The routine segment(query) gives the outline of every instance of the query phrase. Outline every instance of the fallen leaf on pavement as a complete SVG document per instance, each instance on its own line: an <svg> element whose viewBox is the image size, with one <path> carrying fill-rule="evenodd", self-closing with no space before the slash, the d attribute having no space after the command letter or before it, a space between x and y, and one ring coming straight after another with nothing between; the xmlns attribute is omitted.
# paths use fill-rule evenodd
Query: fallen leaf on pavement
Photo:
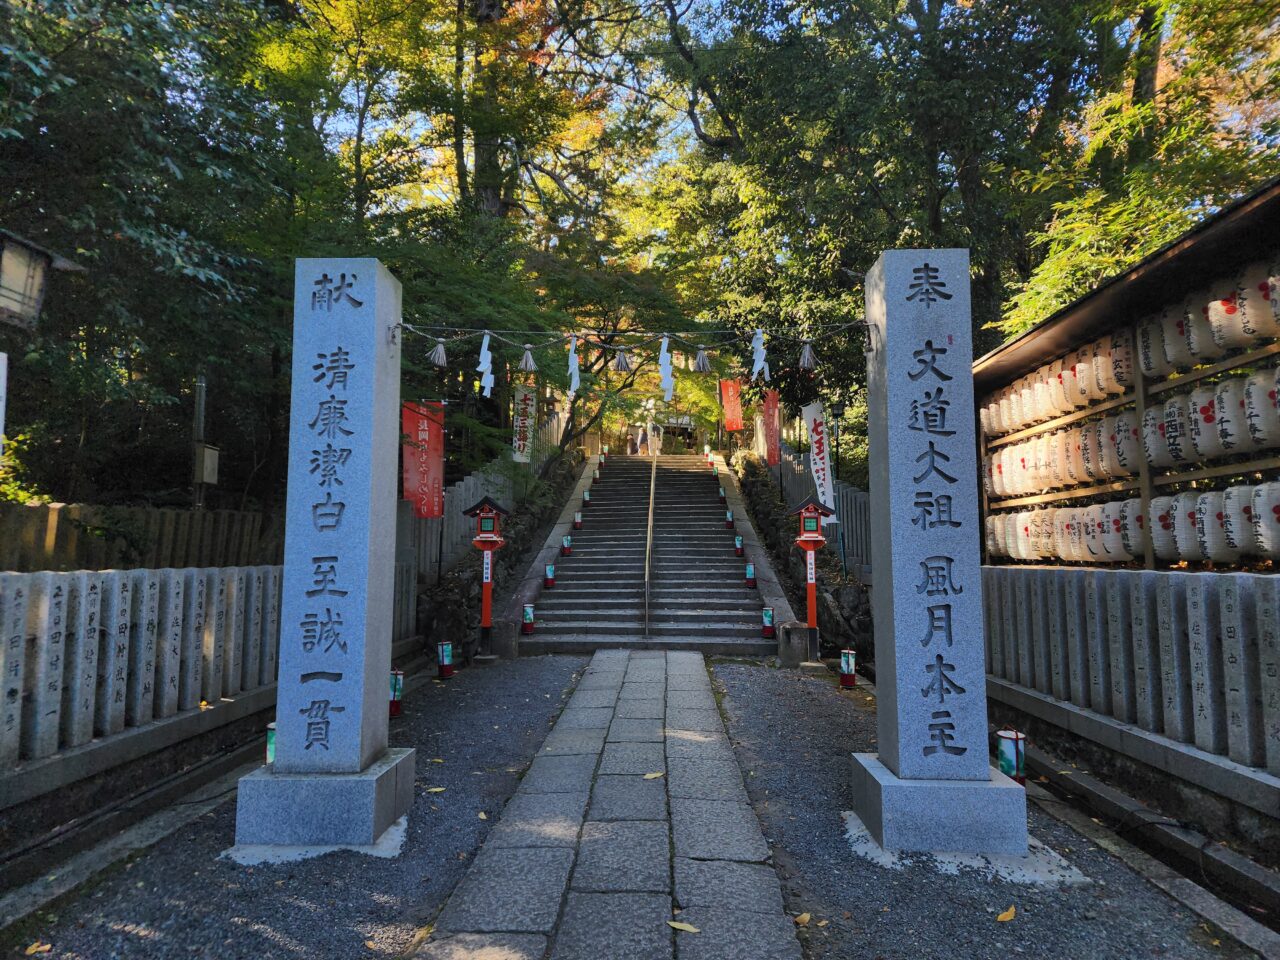
<svg viewBox="0 0 1280 960"><path fill-rule="evenodd" d="M809 911L795 917L793 922L798 926L806 926L809 922L811 918Z"/></svg>
<svg viewBox="0 0 1280 960"><path fill-rule="evenodd" d="M372 940L367 940L363 943L367 949L373 950L377 948L376 942Z"/></svg>
<svg viewBox="0 0 1280 960"><path fill-rule="evenodd" d="M1013 920L1016 915L1016 906L1011 906L1006 910L999 914L996 918L998 922L1007 922Z"/></svg>
<svg viewBox="0 0 1280 960"><path fill-rule="evenodd" d="M488 819L487 815L484 811L478 812L478 818L481 820L486 820Z"/></svg>
<svg viewBox="0 0 1280 960"><path fill-rule="evenodd" d="M50 953L52 949L51 944L43 943L38 940L26 947L25 954L27 956Z"/></svg>
<svg viewBox="0 0 1280 960"><path fill-rule="evenodd" d="M430 787L426 788L425 793L440 793L445 792L446 788L437 786L435 787Z"/></svg>
<svg viewBox="0 0 1280 960"><path fill-rule="evenodd" d="M660 772L652 772L644 774L643 779L648 780L654 780L660 778L664 776L664 772L658 771Z"/></svg>
<svg viewBox="0 0 1280 960"><path fill-rule="evenodd" d="M829 920L824 919L817 922L817 927L824 927L829 924Z"/></svg>
<svg viewBox="0 0 1280 960"><path fill-rule="evenodd" d="M678 921L672 921L668 920L667 924L674 929L690 933L700 933L699 929L691 924Z"/></svg>

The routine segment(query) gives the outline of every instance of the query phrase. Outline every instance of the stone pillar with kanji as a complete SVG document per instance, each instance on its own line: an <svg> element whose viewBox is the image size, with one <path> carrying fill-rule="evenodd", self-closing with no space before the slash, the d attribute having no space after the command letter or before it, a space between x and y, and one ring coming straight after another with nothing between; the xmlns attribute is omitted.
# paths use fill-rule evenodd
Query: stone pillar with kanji
<svg viewBox="0 0 1280 960"><path fill-rule="evenodd" d="M873 597L879 752L852 755L853 808L875 839L887 850L1019 854L1027 852L1025 790L989 765L973 382L969 268L967 249L885 251L866 276L871 516L875 579Z"/></svg>
<svg viewBox="0 0 1280 960"><path fill-rule="evenodd" d="M296 262L286 533L280 622L275 761L239 781L236 848L260 845L320 848L373 846L409 810L413 793L414 750L387 748L398 474L401 286L375 259L301 259Z"/></svg>

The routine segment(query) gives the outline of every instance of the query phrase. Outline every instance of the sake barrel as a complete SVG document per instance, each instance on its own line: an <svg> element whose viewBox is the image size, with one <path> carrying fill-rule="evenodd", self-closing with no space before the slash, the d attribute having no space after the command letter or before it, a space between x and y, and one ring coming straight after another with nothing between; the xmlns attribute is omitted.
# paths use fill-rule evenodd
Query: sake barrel
<svg viewBox="0 0 1280 960"><path fill-rule="evenodd" d="M1147 378L1162 379L1173 372L1173 368L1165 356L1163 325L1163 318L1158 314L1142 321L1137 330L1138 360L1141 371Z"/></svg>
<svg viewBox="0 0 1280 960"><path fill-rule="evenodd" d="M1246 426L1252 443L1258 448L1274 448L1280 445L1280 406L1276 403L1280 390L1280 368L1257 371L1246 380L1244 392Z"/></svg>
<svg viewBox="0 0 1280 960"><path fill-rule="evenodd" d="M1143 448L1148 464L1155 468L1165 468L1173 466L1174 462L1165 440L1165 426L1163 405L1153 405L1146 409L1143 416L1142 431Z"/></svg>
<svg viewBox="0 0 1280 960"><path fill-rule="evenodd" d="M1223 524L1224 536L1228 545L1242 555L1255 555L1258 551L1257 540L1252 511L1253 485L1235 485L1226 488L1223 492Z"/></svg>
<svg viewBox="0 0 1280 960"><path fill-rule="evenodd" d="M1192 445L1197 455L1204 459L1220 456L1225 452L1219 433L1215 409L1215 387L1207 385L1198 387L1191 392L1188 403L1188 418Z"/></svg>
<svg viewBox="0 0 1280 960"><path fill-rule="evenodd" d="M1245 452L1253 449L1254 445L1248 431L1244 395L1246 383L1245 378L1232 378L1218 382L1215 392L1215 412L1222 448L1228 453Z"/></svg>
<svg viewBox="0 0 1280 960"><path fill-rule="evenodd" d="M1177 560L1178 554L1174 533L1174 498L1169 496L1152 497L1149 505L1148 526L1154 552L1158 558L1165 560Z"/></svg>

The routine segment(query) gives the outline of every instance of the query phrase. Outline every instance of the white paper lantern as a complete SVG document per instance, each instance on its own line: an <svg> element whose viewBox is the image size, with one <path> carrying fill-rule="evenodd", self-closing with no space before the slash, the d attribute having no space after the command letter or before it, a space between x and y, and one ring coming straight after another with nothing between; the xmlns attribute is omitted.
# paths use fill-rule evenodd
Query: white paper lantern
<svg viewBox="0 0 1280 960"><path fill-rule="evenodd" d="M1036 407L1033 375L1027 374L1019 382L1022 422L1023 427L1032 425L1039 420Z"/></svg>
<svg viewBox="0 0 1280 960"><path fill-rule="evenodd" d="M1188 406L1189 401L1185 395L1171 398L1164 406L1165 426L1164 438L1170 455L1175 464L1183 464L1191 462L1196 455L1191 442L1189 429Z"/></svg>
<svg viewBox="0 0 1280 960"><path fill-rule="evenodd" d="M982 466L983 488L985 493L989 498L995 496L995 491L992 478L993 472L993 457L990 455L983 457Z"/></svg>
<svg viewBox="0 0 1280 960"><path fill-rule="evenodd" d="M1053 486L1051 464L1051 452L1052 444L1051 435L1043 434L1035 439L1036 489L1041 491L1049 489Z"/></svg>
<svg viewBox="0 0 1280 960"><path fill-rule="evenodd" d="M1178 555L1175 537L1174 498L1166 495L1151 498L1148 519L1148 527L1155 555L1162 560L1175 560Z"/></svg>
<svg viewBox="0 0 1280 960"><path fill-rule="evenodd" d="M1049 468L1051 485L1056 488L1067 486L1069 482L1066 469L1067 451L1067 436L1065 431L1057 431L1049 436Z"/></svg>
<svg viewBox="0 0 1280 960"><path fill-rule="evenodd" d="M1186 322L1182 307L1170 305L1161 312L1162 341L1166 363L1173 370L1189 369L1196 362L1189 348L1186 336Z"/></svg>
<svg viewBox="0 0 1280 960"><path fill-rule="evenodd" d="M1036 370L1032 376L1033 380L1033 402L1036 413L1036 422L1042 422L1049 419L1055 415L1050 396L1049 377L1049 371L1047 365Z"/></svg>
<svg viewBox="0 0 1280 960"><path fill-rule="evenodd" d="M1133 384L1134 366L1133 350L1128 334L1123 332L1116 332L1110 337L1111 379L1115 386L1115 392L1122 393Z"/></svg>
<svg viewBox="0 0 1280 960"><path fill-rule="evenodd" d="M1055 416L1061 416L1071 412L1074 408L1066 393L1066 374L1065 370L1066 360L1059 358L1049 365L1049 393Z"/></svg>
<svg viewBox="0 0 1280 960"><path fill-rule="evenodd" d="M1175 463L1169 453L1165 438L1164 410L1162 405L1152 405L1144 411L1142 426L1142 436L1144 453L1149 465L1155 468L1171 467Z"/></svg>
<svg viewBox="0 0 1280 960"><path fill-rule="evenodd" d="M1077 562L1080 558L1079 551L1082 539L1082 535L1079 524L1078 510L1074 508L1063 508L1062 513L1065 515L1062 522L1063 536L1059 543L1060 556L1065 560L1071 562Z"/></svg>
<svg viewBox="0 0 1280 960"><path fill-rule="evenodd" d="M991 436L991 430L988 407L984 405L978 406L979 426L982 436L987 437Z"/></svg>
<svg viewBox="0 0 1280 960"><path fill-rule="evenodd" d="M1133 557L1139 557L1144 554L1148 538L1147 522L1142 510L1142 499L1136 497L1123 501L1121 509L1121 532L1124 549Z"/></svg>
<svg viewBox="0 0 1280 960"><path fill-rule="evenodd" d="M1000 414L998 398L994 396L989 396L984 403L984 408L986 412L986 421L988 428L988 436L993 437L1001 435L1004 431Z"/></svg>
<svg viewBox="0 0 1280 960"><path fill-rule="evenodd" d="M992 469L991 482L995 497L1000 499L1011 496L1005 482L1003 459L1005 448L999 448L992 455Z"/></svg>
<svg viewBox="0 0 1280 960"><path fill-rule="evenodd" d="M1111 394L1121 392L1114 379L1111 345L1112 340L1110 336L1105 336L1095 341L1092 345L1092 366L1094 377L1094 384L1093 395L1098 399L1102 399Z"/></svg>
<svg viewBox="0 0 1280 960"><path fill-rule="evenodd" d="M1065 482L1067 486L1073 486L1082 482L1086 478L1081 457L1081 433L1079 427L1068 427L1064 432L1065 436L1063 468L1065 475Z"/></svg>
<svg viewBox="0 0 1280 960"><path fill-rule="evenodd" d="M1016 514L1006 513L1000 515L1001 523L998 530L1003 546L1003 556L1011 558L1015 556L1016 542Z"/></svg>
<svg viewBox="0 0 1280 960"><path fill-rule="evenodd" d="M1104 528L1101 505L1093 505L1082 510L1083 538L1086 558L1091 562L1098 563L1109 561L1103 544Z"/></svg>
<svg viewBox="0 0 1280 960"><path fill-rule="evenodd" d="M1254 490L1252 506L1252 512L1260 555L1273 559L1280 558L1280 480L1257 485Z"/></svg>
<svg viewBox="0 0 1280 960"><path fill-rule="evenodd" d="M1251 485L1236 485L1227 488L1223 493L1223 524L1224 536L1229 547L1244 555L1255 555L1258 551L1257 536L1253 519L1252 500L1255 488Z"/></svg>
<svg viewBox="0 0 1280 960"><path fill-rule="evenodd" d="M1139 364L1142 372L1147 378L1158 379L1166 377L1173 372L1173 368L1166 358L1164 346L1163 319L1159 314L1145 320L1139 325L1137 333L1138 355Z"/></svg>
<svg viewBox="0 0 1280 960"><path fill-rule="evenodd" d="M1086 345L1079 348L1072 358L1074 381L1074 390L1071 395L1073 406L1078 409L1089 405L1091 393L1093 386L1092 361L1092 350L1090 345Z"/></svg>
<svg viewBox="0 0 1280 960"><path fill-rule="evenodd" d="M1244 324L1256 332L1259 338L1280 338L1280 262L1273 260L1250 264L1241 273L1237 285L1239 302L1245 317Z"/></svg>
<svg viewBox="0 0 1280 960"><path fill-rule="evenodd" d="M1220 382L1215 391L1215 410L1220 438L1224 451L1228 453L1246 452L1255 448L1249 433L1244 396L1246 383L1245 378L1231 378Z"/></svg>
<svg viewBox="0 0 1280 960"><path fill-rule="evenodd" d="M1022 511L1017 515L1018 521L1016 543L1017 541L1017 551L1015 555L1018 559L1029 560L1033 558L1031 530L1031 523L1033 511Z"/></svg>
<svg viewBox="0 0 1280 960"><path fill-rule="evenodd" d="M1205 558L1216 563L1232 563L1239 559L1240 551L1229 544L1225 534L1223 493L1211 491L1202 493L1197 497L1196 516L1196 533L1200 548Z"/></svg>
<svg viewBox="0 0 1280 960"><path fill-rule="evenodd" d="M1111 479L1128 474L1121 466L1118 447L1117 426L1117 418L1113 416L1102 417L1098 424L1098 436L1100 452L1100 459L1104 474Z"/></svg>
<svg viewBox="0 0 1280 960"><path fill-rule="evenodd" d="M1009 420L1013 432L1025 426L1027 421L1023 409L1021 379L1010 386L1009 405L1010 412Z"/></svg>
<svg viewBox="0 0 1280 960"><path fill-rule="evenodd" d="M997 515L987 515L985 522L986 548L989 557L998 557L1003 555L1003 544L998 536L997 529L999 518Z"/></svg>
<svg viewBox="0 0 1280 960"><path fill-rule="evenodd" d="M1116 452L1120 471L1119 475L1130 476L1138 472L1142 455L1141 444L1141 435L1135 411L1131 409L1122 411L1116 415L1114 424Z"/></svg>
<svg viewBox="0 0 1280 960"><path fill-rule="evenodd" d="M1012 401L1012 391L1010 387L1004 387L999 394L999 408L1000 412L999 419L1001 426L1001 434L1012 433L1016 428L1013 416Z"/></svg>
<svg viewBox="0 0 1280 960"><path fill-rule="evenodd" d="M1199 292L1188 297L1184 302L1184 329L1187 346L1196 363L1206 363L1220 358L1225 354L1226 350L1214 340L1212 328L1208 317L1210 295L1206 292Z"/></svg>
<svg viewBox="0 0 1280 960"><path fill-rule="evenodd" d="M1225 454L1217 423L1215 399L1215 386L1201 386L1193 390L1188 399L1188 421L1191 443L1197 455L1202 458L1212 458Z"/></svg>
<svg viewBox="0 0 1280 960"><path fill-rule="evenodd" d="M1116 500L1103 504L1100 509L1101 521L1101 536L1104 552L1109 562L1127 562L1133 558L1125 547L1122 534L1122 513L1123 501Z"/></svg>
<svg viewBox="0 0 1280 960"><path fill-rule="evenodd" d="M1204 560L1196 530L1196 516L1197 502L1199 494L1195 491L1186 491L1175 496L1172 509L1174 521L1174 538L1179 559L1187 561Z"/></svg>
<svg viewBox="0 0 1280 960"><path fill-rule="evenodd" d="M1276 403L1280 395L1280 369L1265 369L1257 372L1247 379L1244 392L1246 426L1253 445L1260 448L1272 448L1280 446L1280 404Z"/></svg>
<svg viewBox="0 0 1280 960"><path fill-rule="evenodd" d="M1257 334L1247 322L1246 315L1240 304L1237 286L1233 280L1230 284L1222 284L1223 289L1215 287L1205 307L1205 312L1213 339L1220 349L1225 351L1247 347L1254 345L1258 338Z"/></svg>
<svg viewBox="0 0 1280 960"><path fill-rule="evenodd" d="M1098 432L1098 423L1094 421L1083 425L1081 429L1081 454L1085 472L1088 478L1092 480L1099 480L1105 478L1101 457Z"/></svg>

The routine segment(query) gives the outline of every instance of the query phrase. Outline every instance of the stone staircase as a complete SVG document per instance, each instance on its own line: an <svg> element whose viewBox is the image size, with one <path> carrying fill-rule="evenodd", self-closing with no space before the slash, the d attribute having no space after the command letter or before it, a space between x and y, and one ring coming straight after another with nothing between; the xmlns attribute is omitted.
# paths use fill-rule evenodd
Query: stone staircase
<svg viewBox="0 0 1280 960"><path fill-rule="evenodd" d="M725 506L719 502L717 481L701 456L659 456L655 484L649 621L647 637L644 620L644 564L652 460L642 457L610 457L591 487L591 506L583 510L584 528L573 532L573 555L556 559L556 587L543 591L536 604L536 634L520 638L523 653L584 651L604 647L699 650L711 654L766 656L776 653L776 642L761 637L761 604L758 592L745 586L744 560L734 556L734 531L725 527Z"/></svg>

